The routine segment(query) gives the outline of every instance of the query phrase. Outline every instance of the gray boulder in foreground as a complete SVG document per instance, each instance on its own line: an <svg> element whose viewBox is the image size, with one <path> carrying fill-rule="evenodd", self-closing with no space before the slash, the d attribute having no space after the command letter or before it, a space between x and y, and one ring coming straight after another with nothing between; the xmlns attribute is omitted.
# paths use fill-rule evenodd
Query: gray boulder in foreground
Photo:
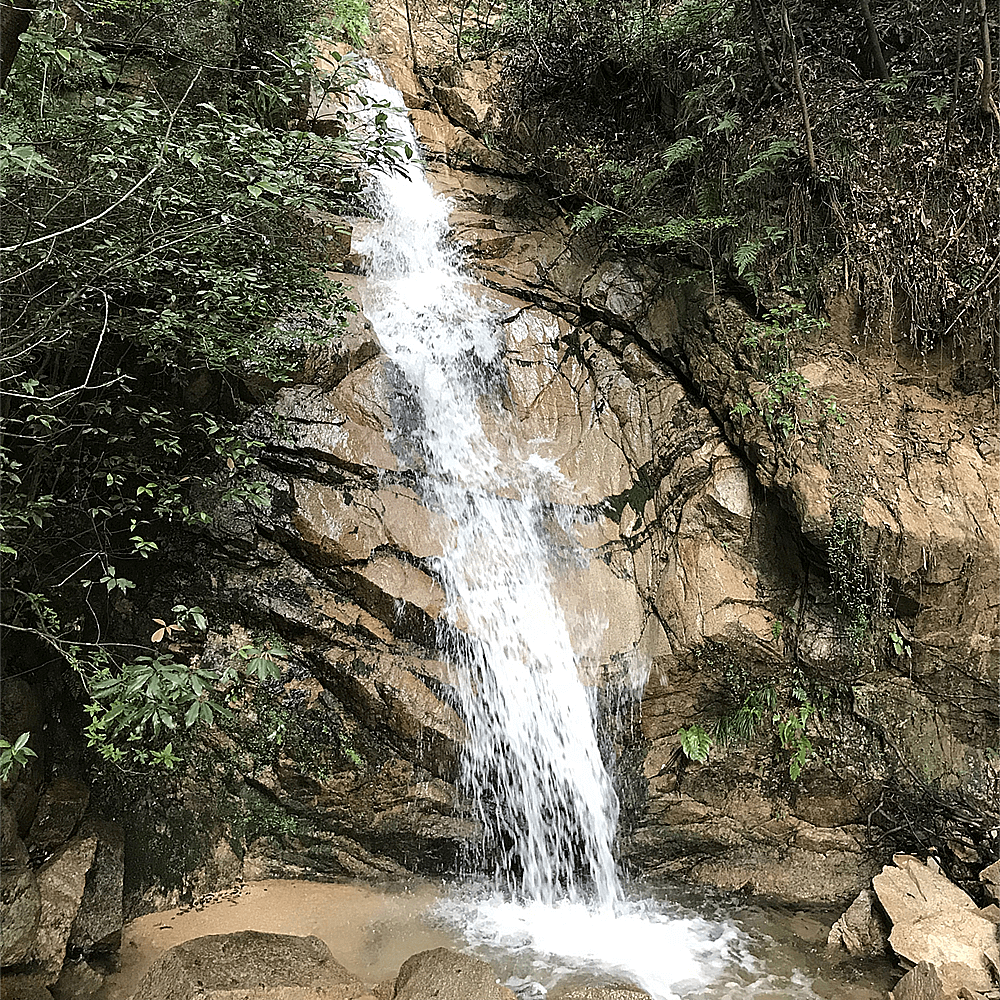
<svg viewBox="0 0 1000 1000"><path fill-rule="evenodd" d="M393 1000L515 1000L515 994L498 981L495 970L486 962L444 947L418 953L404 962L396 979Z"/></svg>
<svg viewBox="0 0 1000 1000"><path fill-rule="evenodd" d="M368 987L358 981L336 961L326 944L315 936L302 937L253 931L242 931L237 933L202 936L171 948L152 965L132 995L132 1000L359 1000L371 997Z"/></svg>

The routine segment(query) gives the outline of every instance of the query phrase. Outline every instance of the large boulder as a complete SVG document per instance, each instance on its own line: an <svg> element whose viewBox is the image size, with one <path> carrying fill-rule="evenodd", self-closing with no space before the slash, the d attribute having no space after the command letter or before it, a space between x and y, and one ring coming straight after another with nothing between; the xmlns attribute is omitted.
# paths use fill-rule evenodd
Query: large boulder
<svg viewBox="0 0 1000 1000"><path fill-rule="evenodd" d="M308 1000L352 1000L370 997L370 991L335 960L328 947L318 938L249 931L200 937L176 946L160 957L150 968L132 995L132 1000Z"/></svg>
<svg viewBox="0 0 1000 1000"><path fill-rule="evenodd" d="M932 860L924 863L913 857L900 855L873 880L873 887L893 926L889 941L897 956L915 965L925 964L931 967L915 977L911 985L933 978L940 979L941 996L957 995L961 990L985 992L995 988L1000 964L996 925L980 913L972 898L948 880Z"/></svg>
<svg viewBox="0 0 1000 1000"><path fill-rule="evenodd" d="M78 836L65 845L37 873L41 897L41 912L35 941L27 956L47 977L48 982L56 982L64 962L72 927L78 913L89 873L97 850L98 838L94 836Z"/></svg>
<svg viewBox="0 0 1000 1000"><path fill-rule="evenodd" d="M0 842L2 846L2 881L0 885L0 965L7 966L17 964L24 960L34 941L41 911L41 895L35 874L29 867L27 849L18 834L15 814L4 802L0 807Z"/></svg>
<svg viewBox="0 0 1000 1000"><path fill-rule="evenodd" d="M867 889L861 892L848 909L834 924L829 933L827 944L830 949L844 948L852 957L868 957L885 954L889 929L884 916L875 904L875 894Z"/></svg>

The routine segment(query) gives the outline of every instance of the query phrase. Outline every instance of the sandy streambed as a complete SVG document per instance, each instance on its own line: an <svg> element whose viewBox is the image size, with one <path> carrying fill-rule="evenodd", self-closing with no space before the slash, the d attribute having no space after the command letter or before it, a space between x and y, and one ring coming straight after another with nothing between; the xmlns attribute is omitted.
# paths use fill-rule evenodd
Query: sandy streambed
<svg viewBox="0 0 1000 1000"><path fill-rule="evenodd" d="M151 963L173 946L204 935L253 930L303 936L316 935L328 945L336 959L362 981L375 983L394 978L403 962L414 953L439 946L460 947L460 943L445 930L433 928L424 918L439 896L437 887L426 882L404 887L384 885L374 889L364 885L274 880L249 884L237 892L197 905L146 915L130 923L122 933L121 971L109 977L98 996L99 1000L127 1000Z"/></svg>

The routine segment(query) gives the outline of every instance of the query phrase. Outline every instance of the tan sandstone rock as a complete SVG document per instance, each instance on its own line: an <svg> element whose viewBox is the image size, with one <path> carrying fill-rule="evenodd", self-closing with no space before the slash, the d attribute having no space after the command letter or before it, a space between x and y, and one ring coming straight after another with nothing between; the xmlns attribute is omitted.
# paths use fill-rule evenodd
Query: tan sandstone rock
<svg viewBox="0 0 1000 1000"><path fill-rule="evenodd" d="M936 865L925 864L910 856L897 856L897 865L883 867L882 873L873 879L873 886L880 902L894 925L888 942L899 957L915 964L926 963L933 966L946 994L964 989L985 992L996 984L996 972L1000 965L996 926L980 914L973 900L938 871Z"/></svg>
<svg viewBox="0 0 1000 1000"><path fill-rule="evenodd" d="M827 941L828 947L834 949L842 948L855 957L866 957L884 954L886 950L888 927L884 917L877 909L875 903L876 897L871 890L866 889L861 892L848 909L835 923L831 929Z"/></svg>

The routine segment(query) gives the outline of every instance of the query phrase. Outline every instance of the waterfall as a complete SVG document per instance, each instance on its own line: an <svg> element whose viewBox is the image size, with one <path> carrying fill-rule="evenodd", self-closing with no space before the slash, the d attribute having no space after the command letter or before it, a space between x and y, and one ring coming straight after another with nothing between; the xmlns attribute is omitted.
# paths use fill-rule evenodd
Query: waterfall
<svg viewBox="0 0 1000 1000"><path fill-rule="evenodd" d="M625 898L613 853L619 804L598 747L593 693L582 683L567 623L553 591L553 554L547 540L553 486L566 485L552 462L542 460L513 432L514 419L505 411L502 318L475 288L447 241L449 204L434 194L418 161L412 159L394 171L373 171L368 190L376 220L358 243L369 264L363 305L388 360L387 379L398 392L394 447L402 463L418 474L425 503L451 528L433 567L448 596L442 635L458 673L457 692L469 734L463 753L462 782L480 817L497 877L493 894L454 895L439 904L438 915L459 929L468 943L498 962L506 955L522 962L509 984L531 996L569 972L586 968L610 981L636 982L656 1000L788 997L817 1000L799 973L771 974L750 953L744 936L730 921L706 919L666 900ZM388 123L402 146L418 149L417 137L404 113L388 113ZM374 80L363 83L367 96L383 105L402 106L401 94Z"/></svg>
<svg viewBox="0 0 1000 1000"><path fill-rule="evenodd" d="M449 204L433 194L419 162L411 161L399 172L374 172L369 188L378 222L359 245L369 262L364 308L393 367L404 377L419 415L396 449L420 468L427 504L444 514L453 530L434 566L447 595L452 654L459 673L458 694L469 731L461 778L489 838L500 883L518 897L543 903L588 898L613 909L622 895L613 852L619 804L598 748L591 694L579 678L577 659L553 586L546 532L546 501L558 470L521 448L513 434L484 429L483 413L491 411L490 426L503 428L504 411L492 401L500 374L503 340L499 316L473 294L453 248L446 244ZM391 125L403 143L418 149L412 126L403 115L392 115ZM364 84L370 97L400 106L400 94L375 81Z"/></svg>

